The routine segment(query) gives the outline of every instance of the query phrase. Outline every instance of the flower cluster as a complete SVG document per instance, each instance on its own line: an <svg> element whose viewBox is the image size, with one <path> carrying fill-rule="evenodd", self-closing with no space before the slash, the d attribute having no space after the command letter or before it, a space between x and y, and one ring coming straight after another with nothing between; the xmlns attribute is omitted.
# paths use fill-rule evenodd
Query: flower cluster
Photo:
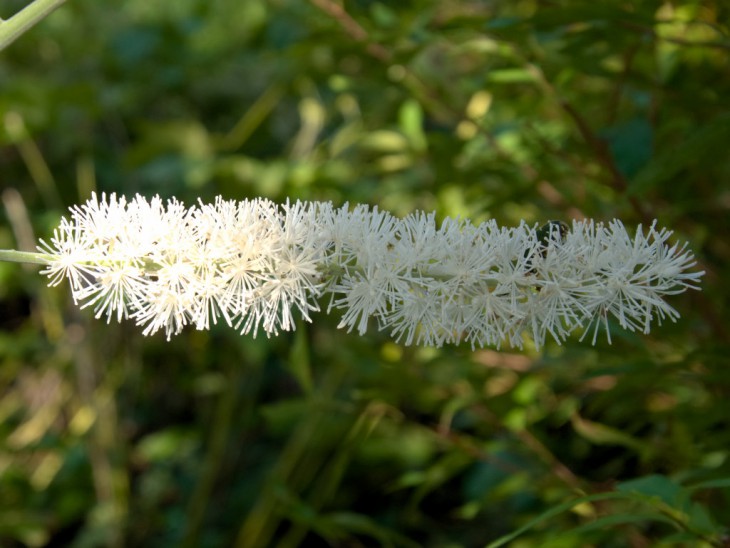
<svg viewBox="0 0 730 548"><path fill-rule="evenodd" d="M133 319L148 335L163 329L168 338L189 324L204 330L221 319L244 334L262 330L268 335L293 329L295 312L308 321L322 299L329 299L328 310L342 310L341 327L364 334L372 321L404 344L440 345L465 341L475 347L507 343L520 348L527 333L539 348L549 336L560 342L577 330L594 338L612 315L623 328L648 333L652 321L679 317L663 297L696 288L702 273L692 271L696 261L685 246L667 244L671 232L653 225L630 236L621 222L576 221L564 231L557 224L541 231L524 223L514 228L499 227L492 221L477 225L448 218L438 225L433 214L415 213L401 220L377 208L300 201L278 205L263 199L229 201L218 198L214 203L185 207L174 199L164 203L159 197L127 199L113 195L93 196L86 204L72 208L70 218L63 218L50 241L39 246L49 262L43 271L53 286L68 278L75 302L93 309L97 317Z"/></svg>

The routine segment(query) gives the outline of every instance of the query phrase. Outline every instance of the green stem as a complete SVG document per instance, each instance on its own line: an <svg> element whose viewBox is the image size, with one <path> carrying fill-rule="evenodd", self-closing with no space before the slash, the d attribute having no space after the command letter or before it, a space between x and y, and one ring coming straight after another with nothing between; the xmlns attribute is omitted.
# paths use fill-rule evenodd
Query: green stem
<svg viewBox="0 0 730 548"><path fill-rule="evenodd" d="M193 548L201 544L201 536L206 514L214 506L211 499L213 495L216 483L220 478L227 445L230 438L240 385L240 367L232 367L228 381L225 385L224 391L219 395L206 455L201 467L201 472L189 503L185 522L186 526L182 544L184 548Z"/></svg>
<svg viewBox="0 0 730 548"><path fill-rule="evenodd" d="M54 259L53 255L33 252L26 252L14 250L0 250L0 261L37 264L44 265L50 264Z"/></svg>
<svg viewBox="0 0 730 548"><path fill-rule="evenodd" d="M352 277L359 274L364 278L368 278L368 274L366 270L359 266L349 264L345 266L333 263L327 263L318 265L317 270L322 279L336 279L346 274ZM452 273L445 272L437 264L433 264L431 269L423 268L418 271L413 273L413 279L416 280L427 278L439 281L450 281L455 277ZM497 278L484 278L482 281L489 283L490 290L500 282ZM417 282L412 285L418 286Z"/></svg>
<svg viewBox="0 0 730 548"><path fill-rule="evenodd" d="M0 51L8 46L19 37L48 15L67 0L36 0L30 4L7 20L0 20Z"/></svg>

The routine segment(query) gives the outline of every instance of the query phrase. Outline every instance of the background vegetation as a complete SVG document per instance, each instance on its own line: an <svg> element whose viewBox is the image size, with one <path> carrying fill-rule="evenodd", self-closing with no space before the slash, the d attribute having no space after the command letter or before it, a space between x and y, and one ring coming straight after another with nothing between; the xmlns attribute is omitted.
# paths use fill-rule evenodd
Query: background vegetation
<svg viewBox="0 0 730 548"><path fill-rule="evenodd" d="M643 336L612 330L614 345L571 342L536 351L404 348L375 333L362 338L336 330L337 319L324 316L274 340L246 338L227 328L187 332L168 343L162 335L144 339L131 324L107 325L72 307L66 287L47 289L35 269L0 263L0 546L146 546L390 546L473 547L502 542L517 547L727 546L730 517L730 340L727 314L730 246L730 11L723 1L425 0L177 0L173 2L71 0L0 55L0 184L3 201L0 248L33 248L36 237L47 237L68 206L85 200L91 191L174 196L186 201L262 196L371 203L401 215L419 208L508 224L573 218L622 219L629 226L657 219L693 246L706 272L703 292L673 298L683 318ZM7 18L25 3L7 0L0 17Z"/></svg>

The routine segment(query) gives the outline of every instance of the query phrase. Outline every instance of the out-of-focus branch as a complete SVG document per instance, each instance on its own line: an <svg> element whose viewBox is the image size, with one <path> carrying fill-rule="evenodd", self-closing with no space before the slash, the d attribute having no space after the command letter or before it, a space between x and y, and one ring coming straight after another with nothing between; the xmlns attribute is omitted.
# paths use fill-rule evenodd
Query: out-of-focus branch
<svg viewBox="0 0 730 548"><path fill-rule="evenodd" d="M0 50L5 48L47 16L67 0L35 0L30 4L7 20L0 20Z"/></svg>
<svg viewBox="0 0 730 548"><path fill-rule="evenodd" d="M727 35L723 35L723 39L717 40L691 40L675 36L670 37L661 35L652 27L631 21L622 21L621 25L625 28L630 30L639 32L655 41L661 41L687 47L711 48L718 49L730 50L730 41L727 40ZM704 25L709 27L719 34L723 34L721 28L703 21L688 21L684 24L693 24ZM672 20L656 20L657 24L666 23L670 24L676 22Z"/></svg>
<svg viewBox="0 0 730 548"><path fill-rule="evenodd" d="M309 0L313 5L328 15L352 38L359 43L364 44L366 52L373 58L390 67L394 59L393 52L385 46L372 40L367 30L361 25L339 4L332 0ZM446 120L455 125L464 120L464 113L455 108L439 96L438 92L422 82L420 78L406 66L398 65L394 73L399 74L397 81L414 95L428 109L437 116ZM481 125L477 125L478 132L488 141L491 148L500 158L507 160L511 159L510 153L506 152L494 136ZM526 178L534 179L539 175L530 165L524 163L520 166Z"/></svg>
<svg viewBox="0 0 730 548"><path fill-rule="evenodd" d="M310 0L311 3L337 21L340 26L356 41L364 44L368 53L375 58L383 62L390 62L392 59L392 53L386 48L370 39L369 33L340 5L330 0Z"/></svg>

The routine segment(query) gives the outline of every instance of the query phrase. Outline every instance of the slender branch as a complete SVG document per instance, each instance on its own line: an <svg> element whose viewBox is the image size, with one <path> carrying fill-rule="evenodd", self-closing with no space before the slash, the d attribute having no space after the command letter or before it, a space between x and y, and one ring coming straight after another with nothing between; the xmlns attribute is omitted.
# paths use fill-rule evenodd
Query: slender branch
<svg viewBox="0 0 730 548"><path fill-rule="evenodd" d="M30 4L7 20L0 20L0 50L5 48L47 16L67 0L35 0Z"/></svg>
<svg viewBox="0 0 730 548"><path fill-rule="evenodd" d="M340 5L330 0L311 0L312 5L313 4L336 20L346 33L356 41L365 44L366 49L369 54L383 62L389 63L392 59L392 53L385 47L371 40L368 32Z"/></svg>
<svg viewBox="0 0 730 548"><path fill-rule="evenodd" d="M375 59L390 67L394 58L393 52L385 46L373 40L367 30L354 19L345 9L342 5L336 3L332 0L310 0L311 3L336 21L344 32L358 43L364 44L366 52ZM411 93L428 109L433 113L435 117L447 120L455 126L460 122L465 120L464 114L452 106L440 96L438 92L424 82L407 65L397 65L400 76L393 79ZM477 124L477 130L489 143L491 150L501 159L509 161L513 160L512 156L506 151L492 133L481 124ZM535 179L539 174L528 164L522 163L521 168L525 177Z"/></svg>
<svg viewBox="0 0 730 548"><path fill-rule="evenodd" d="M687 47L713 48L718 49L730 50L730 41L726 40L690 40L675 36L663 36L658 33L651 27L631 21L622 21L620 24L625 28L633 31L637 31L649 36L656 41L661 41ZM713 25L707 25L720 34L722 31ZM668 20L666 21L657 21L657 23L674 23L677 21ZM705 22L695 21L690 21L685 24L695 23L698 24L705 24Z"/></svg>
<svg viewBox="0 0 730 548"><path fill-rule="evenodd" d="M618 168L606 142L599 137L590 126L588 122L566 99L562 98L551 82L547 78L541 69L534 64L525 60L515 51L516 57L522 60L526 67L534 76L536 80L544 90L552 96L557 104L572 121L584 141L598 162L608 174L608 185L621 195L625 196L629 186L628 181ZM654 216L633 196L628 196L628 201L641 220L646 224L650 224Z"/></svg>
<svg viewBox="0 0 730 548"><path fill-rule="evenodd" d="M573 121L579 132L588 146L593 152L595 157L598 161L610 175L609 182L611 187L618 193L627 198L632 207L645 225L651 223L653 216L635 196L626 196L629 185L627 180L618 167L608 147L607 143L598 137L589 126L587 121L582 116L570 103L565 100L561 100L560 105L563 109Z"/></svg>

